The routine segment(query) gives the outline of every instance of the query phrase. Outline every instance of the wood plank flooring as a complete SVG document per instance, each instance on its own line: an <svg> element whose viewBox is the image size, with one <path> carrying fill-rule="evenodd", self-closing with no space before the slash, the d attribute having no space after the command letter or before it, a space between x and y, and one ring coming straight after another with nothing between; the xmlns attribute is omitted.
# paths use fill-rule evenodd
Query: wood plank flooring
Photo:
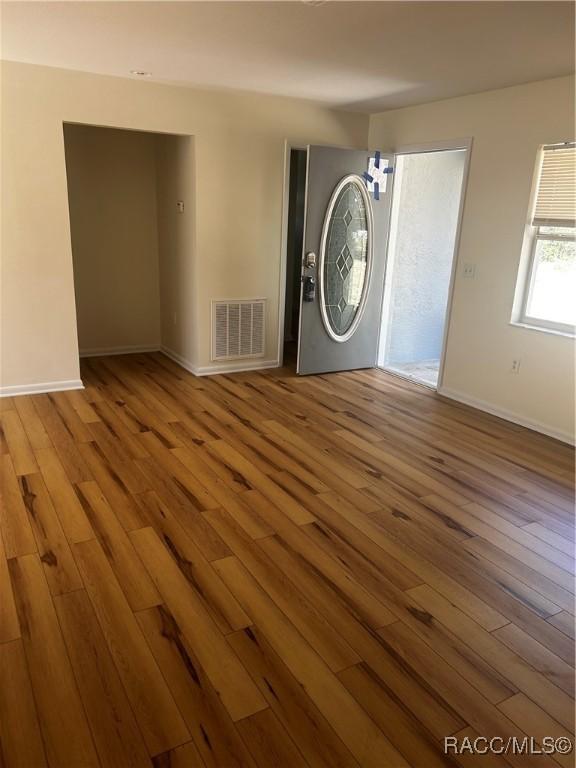
<svg viewBox="0 0 576 768"><path fill-rule="evenodd" d="M286 369L196 378L159 353L84 360L82 374L86 390L3 399L0 410L2 489L0 556L0 765L4 768L166 767L177 768L385 768L486 765L573 766L573 755L456 757L442 752L445 737L574 736L574 543L573 450L559 442L439 397L430 391L375 370L299 378Z"/></svg>

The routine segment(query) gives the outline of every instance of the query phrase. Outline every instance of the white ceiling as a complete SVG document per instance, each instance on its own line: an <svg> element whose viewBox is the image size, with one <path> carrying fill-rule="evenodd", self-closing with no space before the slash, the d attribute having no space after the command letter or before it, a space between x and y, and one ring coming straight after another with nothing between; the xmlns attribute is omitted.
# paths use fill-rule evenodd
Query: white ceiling
<svg viewBox="0 0 576 768"><path fill-rule="evenodd" d="M2 55L5 59L130 78L130 70L140 69L152 72L152 80L190 86L239 89L312 99L332 106L372 112L563 75L574 69L574 4L565 2L309 2L2 2Z"/></svg>

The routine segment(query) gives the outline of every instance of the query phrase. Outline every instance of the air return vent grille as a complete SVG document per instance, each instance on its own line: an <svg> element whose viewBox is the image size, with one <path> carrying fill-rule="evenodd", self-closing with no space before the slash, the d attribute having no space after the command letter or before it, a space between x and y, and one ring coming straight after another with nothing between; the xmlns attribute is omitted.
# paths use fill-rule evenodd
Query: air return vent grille
<svg viewBox="0 0 576 768"><path fill-rule="evenodd" d="M225 360L264 356L265 299L243 299L241 300L224 300L212 301L212 360Z"/></svg>

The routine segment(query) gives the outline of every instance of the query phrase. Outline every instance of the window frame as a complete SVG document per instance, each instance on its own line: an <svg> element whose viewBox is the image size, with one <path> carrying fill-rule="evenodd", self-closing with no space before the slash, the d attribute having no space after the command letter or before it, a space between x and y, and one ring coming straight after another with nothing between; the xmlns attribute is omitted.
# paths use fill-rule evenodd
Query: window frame
<svg viewBox="0 0 576 768"><path fill-rule="evenodd" d="M542 240L550 240L564 242L573 242L576 237L576 227L571 228L575 231L571 235L542 233L542 226L530 226L531 233L527 268L525 277L519 316L517 320L519 324L542 330L576 336L576 326L532 316L527 311L533 291L536 272L536 254L538 242Z"/></svg>

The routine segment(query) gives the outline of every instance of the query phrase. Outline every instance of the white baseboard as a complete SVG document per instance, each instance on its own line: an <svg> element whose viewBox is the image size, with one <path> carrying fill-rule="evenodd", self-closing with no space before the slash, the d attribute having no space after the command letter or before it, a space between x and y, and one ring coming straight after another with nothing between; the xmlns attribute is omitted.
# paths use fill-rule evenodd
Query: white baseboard
<svg viewBox="0 0 576 768"><path fill-rule="evenodd" d="M201 376L240 372L246 372L256 370L275 368L279 367L278 360L252 360L239 361L235 363L219 364L215 364L207 366L198 367L196 371L196 376Z"/></svg>
<svg viewBox="0 0 576 768"><path fill-rule="evenodd" d="M217 363L207 366L196 366L182 356L166 347L161 347L160 351L165 355L183 367L183 368L197 376L217 375L225 373L240 372L279 367L278 360L247 359L228 363Z"/></svg>
<svg viewBox="0 0 576 768"><path fill-rule="evenodd" d="M160 350L160 346L157 344L155 345L136 345L120 347L86 349L87 350L80 350L79 355L81 358L119 355L141 353L156 352Z"/></svg>
<svg viewBox="0 0 576 768"><path fill-rule="evenodd" d="M57 381L34 384L4 386L0 388L0 397L8 397L37 394L52 392L85 389L82 382L79 378L78 380L69 380Z"/></svg>
<svg viewBox="0 0 576 768"><path fill-rule="evenodd" d="M185 358L168 348L163 345L160 349L161 353L178 364L183 368L193 374L197 375L195 366Z"/></svg>
<svg viewBox="0 0 576 768"><path fill-rule="evenodd" d="M165 347L129 347L109 349L89 350L81 352L80 357L116 355L135 353L155 352L159 351L177 363L185 369L197 376L215 375L221 373L239 372L278 367L278 360L246 360L225 364L217 364L201 367L195 366L180 355ZM0 387L0 397L9 397L23 395L28 395L70 390L85 389L82 381L78 379L20 385L13 385Z"/></svg>
<svg viewBox="0 0 576 768"><path fill-rule="evenodd" d="M529 419L522 415L508 410L497 407L486 401L480 400L453 389L442 387L438 389L438 394L449 399L454 400L508 421L533 430L571 445L575 445L575 436L567 432L555 429L543 423Z"/></svg>

